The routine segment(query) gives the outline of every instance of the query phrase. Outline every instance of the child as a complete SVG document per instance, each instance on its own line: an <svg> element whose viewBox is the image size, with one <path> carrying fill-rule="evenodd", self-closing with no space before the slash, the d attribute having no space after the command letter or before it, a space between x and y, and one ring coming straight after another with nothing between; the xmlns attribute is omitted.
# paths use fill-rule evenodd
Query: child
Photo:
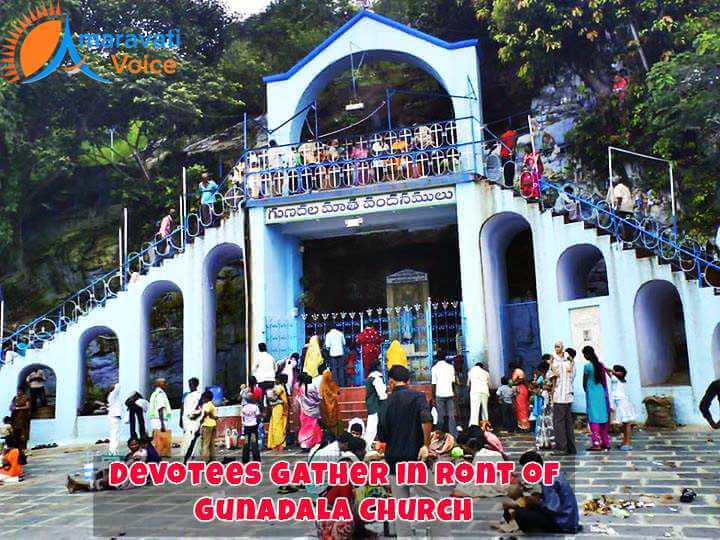
<svg viewBox="0 0 720 540"><path fill-rule="evenodd" d="M615 423L621 423L623 427L622 444L619 446L620 450L627 451L632 450L631 442L632 434L632 424L635 420L636 416L634 408L627 395L626 390L626 380L627 372L623 365L614 365L612 371L610 371L611 381L610 403L614 418Z"/></svg>
<svg viewBox="0 0 720 540"><path fill-rule="evenodd" d="M12 435L13 430L11 422L11 417L7 416L3 420L3 424L0 428L0 445L0 452L5 448L6 442Z"/></svg>
<svg viewBox="0 0 720 540"><path fill-rule="evenodd" d="M502 425L505 431L510 432L515 432L515 422L513 408L513 389L508 384L509 380L507 376L503 376L501 379L501 386L498 387L497 391L497 395L500 406L502 422Z"/></svg>
<svg viewBox="0 0 720 540"><path fill-rule="evenodd" d="M260 461L260 446L258 428L259 430L259 420L261 416L261 410L255 402L255 398L251 393L246 396L247 402L241 409L242 422L245 441L243 448L242 462L246 463L250 461L250 455L252 450L252 457L253 461Z"/></svg>

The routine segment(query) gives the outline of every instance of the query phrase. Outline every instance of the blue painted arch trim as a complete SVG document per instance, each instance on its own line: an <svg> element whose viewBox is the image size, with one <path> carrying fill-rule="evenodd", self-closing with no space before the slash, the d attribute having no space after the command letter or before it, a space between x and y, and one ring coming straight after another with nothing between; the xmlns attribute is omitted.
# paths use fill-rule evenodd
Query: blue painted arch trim
<svg viewBox="0 0 720 540"><path fill-rule="evenodd" d="M288 80L296 73L362 19L369 18L395 29L429 42L440 47L450 50L459 49L469 47L476 47L479 41L476 39L472 39L455 42L448 42L415 29L389 18L367 10L362 10L332 34L289 70L283 73L271 75L263 77L263 82L269 83Z"/></svg>

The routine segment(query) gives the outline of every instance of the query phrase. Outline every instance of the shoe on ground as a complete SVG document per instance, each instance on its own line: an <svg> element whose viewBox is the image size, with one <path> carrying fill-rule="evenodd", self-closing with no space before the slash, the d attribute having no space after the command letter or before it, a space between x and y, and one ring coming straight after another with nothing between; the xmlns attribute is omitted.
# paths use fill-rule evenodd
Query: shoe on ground
<svg viewBox="0 0 720 540"><path fill-rule="evenodd" d="M633 450L633 447L630 445L622 445L618 448L622 451L629 451Z"/></svg>

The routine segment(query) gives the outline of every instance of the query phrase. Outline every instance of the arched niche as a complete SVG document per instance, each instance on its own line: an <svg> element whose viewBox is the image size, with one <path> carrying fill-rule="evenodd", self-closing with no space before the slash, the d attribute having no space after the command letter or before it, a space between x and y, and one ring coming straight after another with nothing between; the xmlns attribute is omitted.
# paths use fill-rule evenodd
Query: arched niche
<svg viewBox="0 0 720 540"><path fill-rule="evenodd" d="M57 378L54 370L48 366L43 364L33 363L22 368L18 375L17 388L22 387L31 398L35 397L34 402L32 408L32 418L54 418L56 409L56 398ZM35 391L36 396L30 390L30 382L28 378L39 370L42 370L44 378L44 391L42 396L40 392Z"/></svg>
<svg viewBox="0 0 720 540"><path fill-rule="evenodd" d="M559 257L557 265L557 276L558 296L560 301L566 301L593 297L604 296L608 295L608 285L605 261L602 253L599 248L590 244L578 244L568 248Z"/></svg>
<svg viewBox="0 0 720 540"><path fill-rule="evenodd" d="M634 304L634 319L637 342L641 382L641 386L672 385L690 385L688 355L682 302L676 287L667 280L652 280L642 285L637 291Z"/></svg>
<svg viewBox="0 0 720 540"><path fill-rule="evenodd" d="M143 292L141 320L144 357L140 369L140 392L147 398L153 390L153 380L161 377L167 379L166 391L172 408L180 408L183 389L184 301L182 291L176 283L166 280L158 280L148 285Z"/></svg>
<svg viewBox="0 0 720 540"><path fill-rule="evenodd" d="M119 362L120 354L118 337L112 329L106 326L94 326L84 331L80 338L78 351L80 360L79 373L80 380L78 402L77 406L80 416L86 416L107 413L105 407L107 395L114 385L119 382Z"/></svg>
<svg viewBox="0 0 720 540"><path fill-rule="evenodd" d="M204 356L208 362L206 373L210 374L212 383L220 385L228 397L236 393L240 384L244 383L246 378L246 324L244 258L242 246L231 243L223 243L216 246L207 254L204 264L204 301L206 306Z"/></svg>

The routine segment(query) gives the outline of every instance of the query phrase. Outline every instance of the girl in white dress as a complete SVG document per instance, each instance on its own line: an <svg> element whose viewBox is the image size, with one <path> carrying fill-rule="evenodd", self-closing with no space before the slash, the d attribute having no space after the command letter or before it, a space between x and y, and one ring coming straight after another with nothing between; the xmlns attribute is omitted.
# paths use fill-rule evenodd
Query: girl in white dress
<svg viewBox="0 0 720 540"><path fill-rule="evenodd" d="M620 449L626 451L632 450L631 442L632 436L632 425L636 418L636 415L634 407L626 393L626 380L627 372L625 367L621 365L615 365L610 373L611 381L611 386L610 401L614 422L622 424L623 428L622 442Z"/></svg>

